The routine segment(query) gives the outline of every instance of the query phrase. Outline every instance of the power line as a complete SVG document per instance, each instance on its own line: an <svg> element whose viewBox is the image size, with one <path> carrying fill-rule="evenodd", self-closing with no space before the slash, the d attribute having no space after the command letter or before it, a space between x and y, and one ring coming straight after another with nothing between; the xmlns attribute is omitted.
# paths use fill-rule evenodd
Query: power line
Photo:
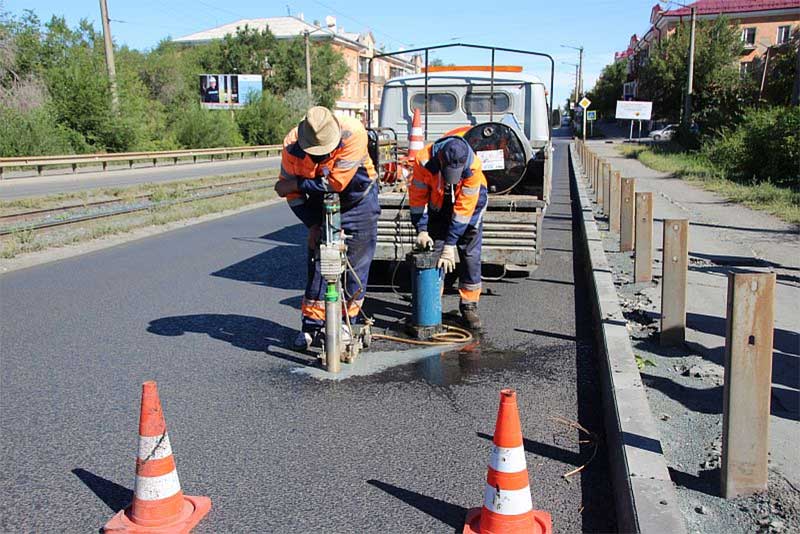
<svg viewBox="0 0 800 534"><path fill-rule="evenodd" d="M332 7L317 0L311 0L315 3L324 8L329 10L334 13L359 25L365 28L370 28L372 25L367 24L352 17ZM398 44L406 46L411 46L411 44L397 38L382 31L375 30L374 33L387 37L392 41Z"/></svg>

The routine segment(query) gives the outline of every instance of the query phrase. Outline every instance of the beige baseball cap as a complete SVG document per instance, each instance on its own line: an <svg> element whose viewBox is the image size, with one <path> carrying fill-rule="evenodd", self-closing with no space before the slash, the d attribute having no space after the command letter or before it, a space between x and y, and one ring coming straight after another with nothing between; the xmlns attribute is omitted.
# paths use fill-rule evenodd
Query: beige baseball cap
<svg viewBox="0 0 800 534"><path fill-rule="evenodd" d="M338 122L330 110L321 106L315 106L308 110L306 116L300 123L298 127L298 141L301 148L307 153L314 156L319 156L331 153L339 144L341 140L341 130Z"/></svg>

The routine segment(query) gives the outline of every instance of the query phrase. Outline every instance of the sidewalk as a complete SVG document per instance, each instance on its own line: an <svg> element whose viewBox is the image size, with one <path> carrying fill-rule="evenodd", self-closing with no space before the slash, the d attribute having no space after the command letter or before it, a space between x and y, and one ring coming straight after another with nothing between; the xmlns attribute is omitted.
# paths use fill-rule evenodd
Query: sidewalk
<svg viewBox="0 0 800 534"><path fill-rule="evenodd" d="M796 447L800 440L800 281L800 236L797 229L772 216L751 210L642 165L638 160L624 158L614 149L620 142L590 141L590 148L626 177L636 178L636 192L654 192L654 283L632 284L632 253L618 253L618 236L603 231L606 250L637 354L656 363L641 370L651 407L659 421L673 480L677 485L690 529L709 530L710 523L737 531L800 529L800 464ZM726 321L727 273L733 268L777 272L773 366L772 413L770 422L771 468L770 494L735 505L746 509L732 510L732 503L718 498L722 397L722 385ZM660 348L656 336L660 306L662 221L667 218L687 218L690 222L686 347L667 350ZM756 521L755 529L733 518L743 512ZM716 515L721 524L702 515Z"/></svg>

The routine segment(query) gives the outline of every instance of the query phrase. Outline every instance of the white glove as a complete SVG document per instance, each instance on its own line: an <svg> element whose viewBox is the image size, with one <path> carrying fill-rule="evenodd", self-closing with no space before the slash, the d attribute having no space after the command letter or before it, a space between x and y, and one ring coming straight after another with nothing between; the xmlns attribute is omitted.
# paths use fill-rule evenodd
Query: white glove
<svg viewBox="0 0 800 534"><path fill-rule="evenodd" d="M427 231L422 231L418 233L416 240L416 248L420 250L433 250L434 243L432 239Z"/></svg>
<svg viewBox="0 0 800 534"><path fill-rule="evenodd" d="M446 274L454 271L455 267L455 245L445 245L438 261L437 267L444 270Z"/></svg>

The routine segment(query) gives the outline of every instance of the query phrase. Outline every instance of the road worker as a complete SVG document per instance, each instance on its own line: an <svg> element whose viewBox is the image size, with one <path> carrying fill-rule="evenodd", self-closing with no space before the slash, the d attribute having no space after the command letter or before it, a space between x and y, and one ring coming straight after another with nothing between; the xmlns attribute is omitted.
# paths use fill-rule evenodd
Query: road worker
<svg viewBox="0 0 800 534"><path fill-rule="evenodd" d="M326 192L338 192L340 199L342 228L347 237L347 257L354 273L348 268L344 286L346 299L344 312L348 314L352 323L358 323L368 281L368 274L377 244L377 223L380 212L376 171L368 154L368 137L364 127L357 119L349 117L335 117L329 109L319 106L310 108L302 121L285 136L279 180L275 192L286 199L291 209L308 229L308 252L307 281L302 304L302 327L294 343L296 348L308 349L324 324L326 282L320 275L319 262L315 260L315 251L319 242L324 215L323 199ZM350 335L350 331L342 331L342 339L346 342Z"/></svg>
<svg viewBox="0 0 800 534"><path fill-rule="evenodd" d="M456 252L460 263L459 276L460 312L466 325L473 330L479 329L481 325L478 309L481 287L481 257L483 218L488 199L488 188L480 160L464 138L457 135L448 135L425 147L417 155L409 188L409 203L412 222L417 232L416 248L431 249L441 253L437 265L447 273L454 272L456 265Z"/></svg>

